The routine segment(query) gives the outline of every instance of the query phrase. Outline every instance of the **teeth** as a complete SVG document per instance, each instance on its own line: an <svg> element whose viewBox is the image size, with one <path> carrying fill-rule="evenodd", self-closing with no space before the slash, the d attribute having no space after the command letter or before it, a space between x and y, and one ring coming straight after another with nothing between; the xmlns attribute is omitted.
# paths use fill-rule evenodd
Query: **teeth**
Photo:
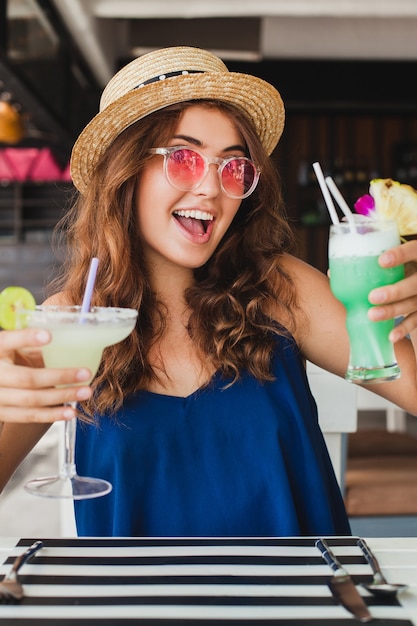
<svg viewBox="0 0 417 626"><path fill-rule="evenodd" d="M174 212L176 214L182 217L195 219L202 220L212 221L213 217L210 213L199 210L179 210Z"/></svg>

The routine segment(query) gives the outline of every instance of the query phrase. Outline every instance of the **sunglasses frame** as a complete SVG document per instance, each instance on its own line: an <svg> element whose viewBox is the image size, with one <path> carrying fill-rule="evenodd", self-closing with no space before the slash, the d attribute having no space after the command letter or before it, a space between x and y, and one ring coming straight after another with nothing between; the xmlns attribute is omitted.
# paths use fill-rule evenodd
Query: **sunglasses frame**
<svg viewBox="0 0 417 626"><path fill-rule="evenodd" d="M168 182L175 188L182 191L193 191L203 182L209 171L210 164L218 165L218 173L220 186L224 194L233 199L242 199L246 198L253 193L258 183L260 175L260 170L250 158L241 156L233 156L225 158L217 157L210 157L203 154L192 146L179 146L152 148L147 151L151 154L160 155L164 156L164 173ZM168 161L171 155L180 150L187 150L196 153L202 160L204 164L204 172L201 178L197 183L190 187L180 187L171 180L168 173ZM252 165L254 172L254 178L251 186L248 191L241 195L233 195L226 191L223 185L222 176L224 169L228 164L236 159L245 161Z"/></svg>

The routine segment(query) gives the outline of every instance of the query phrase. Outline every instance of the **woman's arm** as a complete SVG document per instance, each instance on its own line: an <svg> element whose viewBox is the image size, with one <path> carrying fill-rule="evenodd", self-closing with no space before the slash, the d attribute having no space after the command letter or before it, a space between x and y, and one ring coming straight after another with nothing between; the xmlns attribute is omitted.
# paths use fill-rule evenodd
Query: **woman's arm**
<svg viewBox="0 0 417 626"><path fill-rule="evenodd" d="M0 440L0 494L20 464L49 428L51 424L18 424L9 422L2 425Z"/></svg>

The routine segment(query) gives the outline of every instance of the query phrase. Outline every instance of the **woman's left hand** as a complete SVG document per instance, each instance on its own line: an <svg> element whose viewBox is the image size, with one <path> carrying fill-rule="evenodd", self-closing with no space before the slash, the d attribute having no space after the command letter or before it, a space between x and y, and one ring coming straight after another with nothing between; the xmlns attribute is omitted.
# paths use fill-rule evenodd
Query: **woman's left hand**
<svg viewBox="0 0 417 626"><path fill-rule="evenodd" d="M413 265L417 260L417 240L412 240L384 252L379 258L380 266L388 268L404 264L406 267L406 277L394 284L374 289L369 293L369 301L376 306L370 309L368 314L371 321L380 321L400 317L404 317L390 333L390 338L393 342L397 342L417 329L417 270L412 273L408 272L407 264Z"/></svg>

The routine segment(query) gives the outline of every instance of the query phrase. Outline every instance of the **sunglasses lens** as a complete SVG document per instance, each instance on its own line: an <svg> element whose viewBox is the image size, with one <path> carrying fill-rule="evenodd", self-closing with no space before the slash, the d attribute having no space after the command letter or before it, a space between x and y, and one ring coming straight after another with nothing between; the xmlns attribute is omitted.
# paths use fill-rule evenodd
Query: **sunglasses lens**
<svg viewBox="0 0 417 626"><path fill-rule="evenodd" d="M185 148L178 148L169 153L166 158L165 166L167 179L175 188L186 191L195 189L201 183L208 171L208 164L205 158L197 152L191 149ZM255 188L259 176L254 164L249 159L241 157L236 157L225 161L219 169L221 180L222 189L229 197L236 198L243 198L250 194Z"/></svg>
<svg viewBox="0 0 417 626"><path fill-rule="evenodd" d="M168 179L176 188L184 190L192 190L202 179L206 171L203 158L195 151L187 149L180 149L172 152L167 159L166 170Z"/></svg>
<svg viewBox="0 0 417 626"><path fill-rule="evenodd" d="M230 196L236 198L241 198L253 190L254 184L257 178L257 172L254 165L250 160L243 158L235 158L226 163L222 170L222 185L225 192Z"/></svg>

